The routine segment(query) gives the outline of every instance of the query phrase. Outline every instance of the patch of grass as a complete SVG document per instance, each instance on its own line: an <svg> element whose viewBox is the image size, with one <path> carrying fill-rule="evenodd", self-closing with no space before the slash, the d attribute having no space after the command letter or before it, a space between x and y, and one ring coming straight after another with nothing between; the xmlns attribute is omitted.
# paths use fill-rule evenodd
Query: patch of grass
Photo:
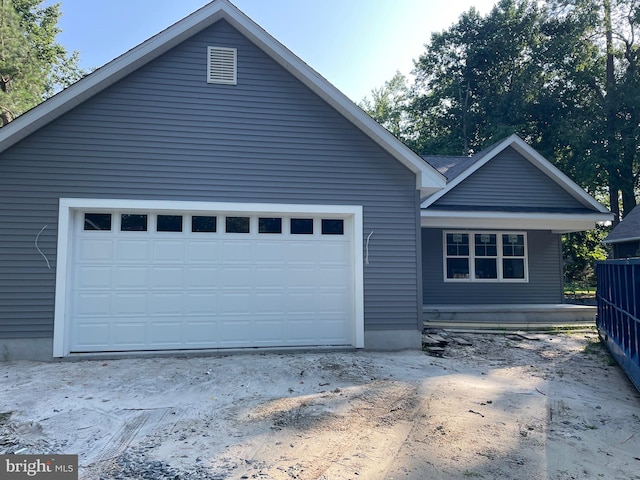
<svg viewBox="0 0 640 480"><path fill-rule="evenodd" d="M585 355L600 355L604 352L604 347L599 339L589 339L587 343L582 350Z"/></svg>
<svg viewBox="0 0 640 480"><path fill-rule="evenodd" d="M606 347L599 338L596 339L590 339L584 347L582 352L584 355L600 357L603 361L606 366L614 366L618 364L615 359L610 353Z"/></svg>
<svg viewBox="0 0 640 480"><path fill-rule="evenodd" d="M484 475L478 472L468 470L464 472L463 475L466 478L482 478L485 476Z"/></svg>

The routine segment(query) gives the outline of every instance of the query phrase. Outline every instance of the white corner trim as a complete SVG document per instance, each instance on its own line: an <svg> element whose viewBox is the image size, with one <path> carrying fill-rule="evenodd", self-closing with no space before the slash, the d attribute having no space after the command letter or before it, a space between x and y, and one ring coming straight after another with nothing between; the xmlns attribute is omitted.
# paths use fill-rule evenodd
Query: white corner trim
<svg viewBox="0 0 640 480"><path fill-rule="evenodd" d="M72 235L70 219L71 215L71 209L67 199L60 199L58 217L58 231L57 250L56 271L55 294L54 321L53 350L53 357L63 357L69 353L68 333L67 328L68 324L66 316L67 294L68 253Z"/></svg>
<svg viewBox="0 0 640 480"><path fill-rule="evenodd" d="M364 238L363 225L363 206L358 206L356 211L353 216L353 226L354 230L353 234L354 244L354 267L355 271L354 280L354 309L354 328L355 326L354 339L356 348L364 348L364 261L363 242Z"/></svg>

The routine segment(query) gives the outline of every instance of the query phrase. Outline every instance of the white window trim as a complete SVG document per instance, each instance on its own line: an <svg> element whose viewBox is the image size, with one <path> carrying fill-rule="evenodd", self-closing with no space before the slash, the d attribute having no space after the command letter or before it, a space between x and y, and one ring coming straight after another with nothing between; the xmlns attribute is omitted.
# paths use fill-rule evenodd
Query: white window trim
<svg viewBox="0 0 640 480"><path fill-rule="evenodd" d="M56 282L54 319L53 357L63 357L69 354L69 330L67 309L71 302L68 286L70 273L69 249L74 237L74 213L80 210L104 211L133 212L147 211L154 214L161 213L165 214L186 212L195 213L219 212L258 215L323 215L351 220L345 224L345 235L350 235L353 240L353 264L354 268L353 289L354 298L353 307L354 324L353 339L355 348L364 348L364 282L363 207L359 205L318 205L284 204L232 203L185 201L172 201L108 199L62 198L59 201Z"/></svg>
<svg viewBox="0 0 640 480"><path fill-rule="evenodd" d="M528 251L528 243L527 232L523 231L483 230L443 230L442 242L443 260L443 274L444 282L463 283L528 283L529 279L528 260L529 256ZM475 278L475 234L495 234L497 245L497 257L478 257L481 258L496 258L497 266L497 278L493 279ZM447 256L447 234L464 234L469 235L469 256ZM502 246L502 235L508 235L511 234L524 235L524 257L504 257ZM469 278L447 278L447 258L469 258ZM524 279L515 279L503 278L503 258L524 258Z"/></svg>

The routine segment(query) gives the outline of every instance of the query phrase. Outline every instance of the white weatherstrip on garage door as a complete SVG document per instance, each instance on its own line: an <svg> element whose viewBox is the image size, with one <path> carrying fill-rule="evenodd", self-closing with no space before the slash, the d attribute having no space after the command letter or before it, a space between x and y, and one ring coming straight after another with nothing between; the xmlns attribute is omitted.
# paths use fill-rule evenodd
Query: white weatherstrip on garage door
<svg viewBox="0 0 640 480"><path fill-rule="evenodd" d="M270 347L332 346L364 347L362 233L362 206L301 205L78 199L60 199L54 335L54 356L59 357L72 353ZM143 231L126 225L131 220L144 220ZM215 217L216 225L201 228L195 224ZM106 227L93 224L104 219ZM330 231L332 224L344 230Z"/></svg>

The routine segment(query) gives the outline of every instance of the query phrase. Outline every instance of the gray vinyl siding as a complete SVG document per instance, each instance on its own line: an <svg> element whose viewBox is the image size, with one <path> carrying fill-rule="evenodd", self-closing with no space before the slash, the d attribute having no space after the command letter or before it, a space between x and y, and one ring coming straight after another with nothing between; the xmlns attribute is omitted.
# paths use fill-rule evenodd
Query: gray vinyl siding
<svg viewBox="0 0 640 480"><path fill-rule="evenodd" d="M529 283L515 283L445 282L443 268L443 229L422 228L423 285L423 300L425 305L439 305L524 304L554 304L563 302L563 283L561 267L561 236L547 231L527 231L528 253Z"/></svg>
<svg viewBox="0 0 640 480"><path fill-rule="evenodd" d="M525 159L512 147L508 147L497 155L441 198L434 203L434 207L467 207L472 206L476 209L487 206L489 210L505 208L522 207L528 209L551 210L560 208L565 209L584 209L585 207L535 166Z"/></svg>
<svg viewBox="0 0 640 480"><path fill-rule="evenodd" d="M416 229L419 208L414 175L224 21L220 21L28 137L0 156L0 338L52 337L53 327L58 201L62 197L238 202L364 205L364 237L374 230L369 246L369 264L364 266L365 329L417 329L419 294L417 266L419 239ZM216 85L206 83L206 54L208 45L238 48L238 86ZM37 244L51 263L51 270L35 246L36 234L47 225Z"/></svg>

